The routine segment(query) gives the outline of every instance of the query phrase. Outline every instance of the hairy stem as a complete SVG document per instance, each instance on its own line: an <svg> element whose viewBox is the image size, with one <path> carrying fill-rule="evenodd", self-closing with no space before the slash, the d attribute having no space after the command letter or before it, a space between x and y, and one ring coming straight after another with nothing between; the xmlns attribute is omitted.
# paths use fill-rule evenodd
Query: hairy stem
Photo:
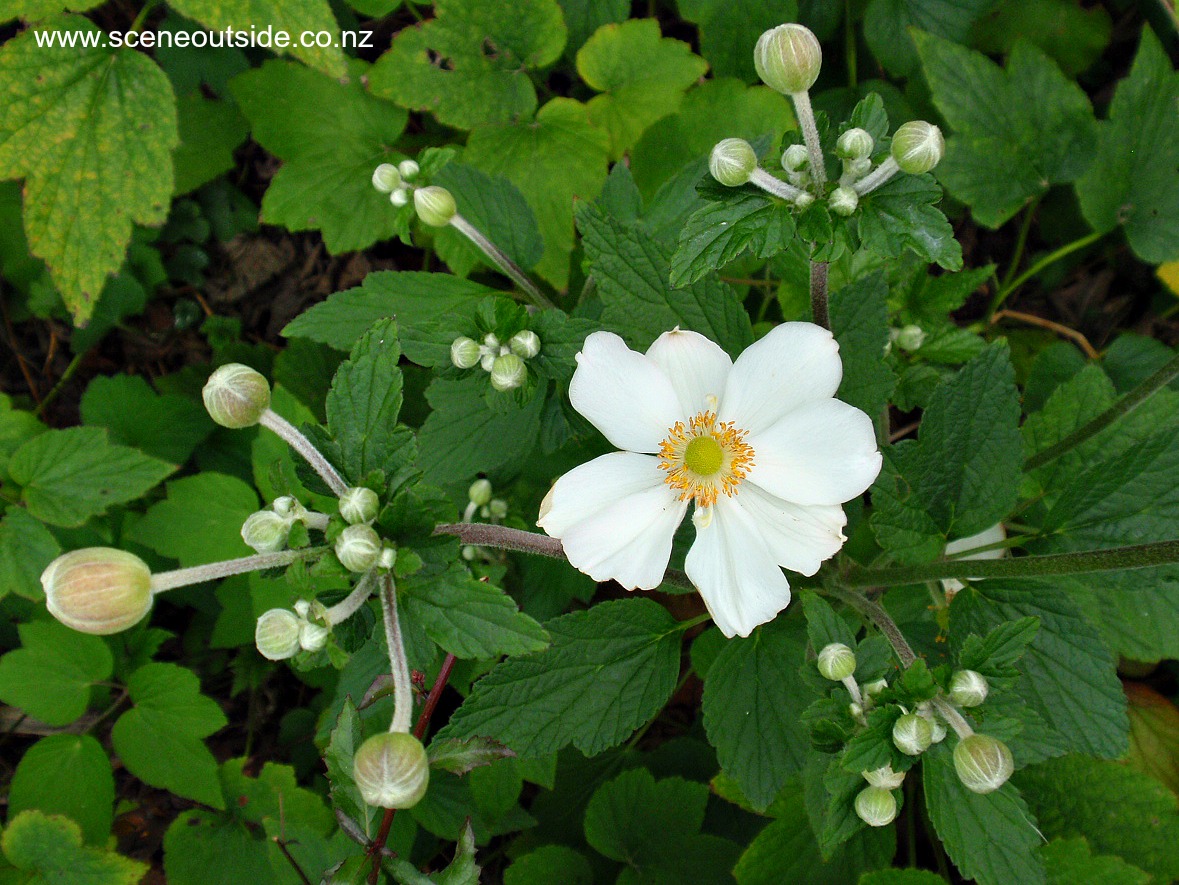
<svg viewBox="0 0 1179 885"><path fill-rule="evenodd" d="M808 92L804 91L790 94L796 113L807 149L812 179L820 190L826 181L825 165L818 132Z"/></svg>
<svg viewBox="0 0 1179 885"><path fill-rule="evenodd" d="M854 184L853 188L859 196L863 196L883 185L899 171L899 166L893 157L889 156L875 169Z"/></svg>
<svg viewBox="0 0 1179 885"><path fill-rule="evenodd" d="M244 573L285 566L300 560L318 555L328 549L321 546L256 555L153 574L151 578L151 590L154 595L180 587L206 582Z"/></svg>
<svg viewBox="0 0 1179 885"><path fill-rule="evenodd" d="M375 572L371 570L364 574L351 593L343 600L328 609L325 616L330 625L334 626L346 620L358 611L371 595Z"/></svg>
<svg viewBox="0 0 1179 885"><path fill-rule="evenodd" d="M556 307L531 280L521 268L517 265L500 249L457 212L450 220L450 225L464 235L490 259L500 270L517 284L535 306L541 309L551 309Z"/></svg>
<svg viewBox="0 0 1179 885"><path fill-rule="evenodd" d="M269 408L263 413L260 423L274 432L298 452L324 481L337 497L343 495L348 487L336 470L305 436L295 427Z"/></svg>
<svg viewBox="0 0 1179 885"><path fill-rule="evenodd" d="M381 578L381 597L384 625L394 686L394 696L395 708L389 731L396 733L409 733L412 716L413 697L407 658L406 658L398 617L395 585L391 574L385 573Z"/></svg>
<svg viewBox="0 0 1179 885"><path fill-rule="evenodd" d="M809 196L807 192L775 177L759 167L754 169L750 176L749 182L774 195L793 203Z"/></svg>
<svg viewBox="0 0 1179 885"><path fill-rule="evenodd" d="M887 639L903 666L907 668L915 662L917 656L895 622L884 608L878 603L857 592L847 590L841 587L830 588L830 594L855 609L871 621Z"/></svg>

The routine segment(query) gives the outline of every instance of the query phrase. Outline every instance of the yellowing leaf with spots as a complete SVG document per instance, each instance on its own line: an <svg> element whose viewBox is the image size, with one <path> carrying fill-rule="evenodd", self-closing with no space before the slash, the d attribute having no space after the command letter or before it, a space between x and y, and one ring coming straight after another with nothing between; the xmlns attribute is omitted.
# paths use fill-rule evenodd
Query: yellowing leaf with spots
<svg viewBox="0 0 1179 885"><path fill-rule="evenodd" d="M89 319L107 276L121 266L134 223L154 225L165 221L173 184L171 151L178 141L175 100L167 76L145 55L128 49L82 48L82 39L95 40L102 33L85 19L69 15L22 33L0 49L0 179L25 178L23 221L31 251L46 262L55 283L78 324ZM55 31L78 41L73 48L42 47L37 44Z"/></svg>

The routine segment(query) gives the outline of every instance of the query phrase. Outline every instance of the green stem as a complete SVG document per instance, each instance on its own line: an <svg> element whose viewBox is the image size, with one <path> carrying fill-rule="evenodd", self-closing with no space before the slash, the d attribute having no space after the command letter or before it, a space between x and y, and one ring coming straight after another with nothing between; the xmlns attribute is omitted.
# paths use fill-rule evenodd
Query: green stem
<svg viewBox="0 0 1179 885"><path fill-rule="evenodd" d="M855 19L851 7L851 0L845 0L844 18L845 24L845 52L847 63L848 86L854 90L857 84L857 61L855 27Z"/></svg>
<svg viewBox="0 0 1179 885"><path fill-rule="evenodd" d="M996 294L987 312L988 317L994 314L1011 293L1049 266L1078 250L1087 246L1104 236L1104 232L1094 232L1061 247L1038 261L1009 284L1003 286Z"/></svg>
<svg viewBox="0 0 1179 885"><path fill-rule="evenodd" d="M846 587L899 586L949 578L1025 578L1151 567L1179 562L1179 540L1083 552L1041 555L1004 559L943 561L911 566L884 568L868 568L852 567L844 577Z"/></svg>
<svg viewBox="0 0 1179 885"><path fill-rule="evenodd" d="M395 585L391 574L387 573L381 577L381 597L384 625L394 686L394 714L388 731L409 734L412 720L413 694L408 665L398 617Z"/></svg>
<svg viewBox="0 0 1179 885"><path fill-rule="evenodd" d="M500 249L476 228L457 213L450 219L450 225L465 236L485 254L499 269L521 288L535 306L541 309L552 309L556 307L528 277L522 269L517 265Z"/></svg>
<svg viewBox="0 0 1179 885"><path fill-rule="evenodd" d="M1026 207L1024 219L1021 225L1013 255L1007 271L1004 276L1001 284L1002 288L1008 286L1016 274L1022 259L1033 218L1041 197L1037 196Z"/></svg>
<svg viewBox="0 0 1179 885"><path fill-rule="evenodd" d="M917 657L896 623L880 604L859 593L839 587L833 587L828 592L834 597L846 603L872 622L889 642L905 669L915 662Z"/></svg>
<svg viewBox="0 0 1179 885"><path fill-rule="evenodd" d="M34 417L40 417L49 404L53 402L78 369L83 359L88 351L84 351L75 355L67 366L60 379L36 407L33 412Z"/></svg>
<svg viewBox="0 0 1179 885"><path fill-rule="evenodd" d="M1025 470L1031 470L1042 466L1080 445L1135 409L1151 396L1179 376L1179 354L1106 410L1084 425L1055 444L1030 457L1025 464Z"/></svg>
<svg viewBox="0 0 1179 885"><path fill-rule="evenodd" d="M152 593L157 594L181 587L197 584L245 573L287 566L297 561L318 555L326 551L327 547L319 546L256 555L152 574L150 584Z"/></svg>
<svg viewBox="0 0 1179 885"><path fill-rule="evenodd" d="M828 304L828 263L812 260L810 264L810 291L813 322L827 330L831 329Z"/></svg>

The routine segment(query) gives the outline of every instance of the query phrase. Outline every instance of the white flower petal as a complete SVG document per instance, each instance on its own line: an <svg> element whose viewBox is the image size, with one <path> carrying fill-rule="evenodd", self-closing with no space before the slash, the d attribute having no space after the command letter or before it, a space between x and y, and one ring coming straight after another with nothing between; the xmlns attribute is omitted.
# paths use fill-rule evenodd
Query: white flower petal
<svg viewBox="0 0 1179 885"><path fill-rule="evenodd" d="M628 589L653 589L661 583L669 561L673 536L686 511L687 502L679 500L669 486L661 484L620 498L593 516L569 526L561 538L565 553L571 564L597 581L614 580Z"/></svg>
<svg viewBox="0 0 1179 885"><path fill-rule="evenodd" d="M632 452L655 453L675 422L682 419L678 397L671 382L657 365L645 355L630 350L619 336L608 332L597 332L588 336L576 358L578 364L570 384L569 395L573 407L594 425L615 446Z"/></svg>
<svg viewBox="0 0 1179 885"><path fill-rule="evenodd" d="M658 468L657 457L627 452L616 452L601 456L577 467L560 477L542 502L540 516L536 524L552 537L561 538L570 527L577 523L590 518L620 500L641 491L664 484L666 474Z"/></svg>
<svg viewBox="0 0 1179 885"><path fill-rule="evenodd" d="M948 558L959 558L953 555L960 552L997 543L1006 539L1006 532L1001 522L977 534L949 542L946 546L945 553ZM960 558L975 560L1002 558L1007 552L1006 548L996 548ZM952 595L965 588L965 584L960 579L942 579L943 588L948 594ZM971 577L971 581L982 580L981 578Z"/></svg>
<svg viewBox="0 0 1179 885"><path fill-rule="evenodd" d="M846 540L842 532L848 519L839 505L798 505L771 495L752 483L743 483L738 492L739 503L758 528L778 564L792 571L808 576L814 575L822 563L836 554Z"/></svg>
<svg viewBox="0 0 1179 885"><path fill-rule="evenodd" d="M697 536L686 558L685 567L687 574L700 593L715 623L726 637L748 636L755 627L771 620L788 605L791 597L789 583L775 561L756 525L735 499L722 498L714 505L711 523L706 528L697 528Z"/></svg>
<svg viewBox="0 0 1179 885"><path fill-rule="evenodd" d="M799 406L769 428L746 439L754 451L754 466L746 478L773 495L797 504L840 504L862 494L874 481L882 466L882 456L878 450L872 421L864 412L838 400L826 399Z"/></svg>
<svg viewBox="0 0 1179 885"><path fill-rule="evenodd" d="M706 397L716 397L718 401L724 392L726 379L733 364L727 353L711 340L697 332L676 330L660 335L645 354L658 365L671 382L677 393L681 408L681 417L691 416L707 409Z"/></svg>
<svg viewBox="0 0 1179 885"><path fill-rule="evenodd" d="M800 405L833 397L842 379L842 367L837 344L829 331L811 323L791 322L779 325L744 351L733 364L720 405L719 420L732 423L753 435L765 430Z"/></svg>

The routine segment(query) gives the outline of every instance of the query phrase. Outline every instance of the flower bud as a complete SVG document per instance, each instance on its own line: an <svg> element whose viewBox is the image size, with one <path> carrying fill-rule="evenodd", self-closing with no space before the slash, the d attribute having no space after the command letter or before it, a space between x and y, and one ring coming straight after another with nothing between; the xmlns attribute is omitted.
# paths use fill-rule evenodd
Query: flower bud
<svg viewBox="0 0 1179 885"><path fill-rule="evenodd" d="M709 169L713 178L725 186L734 187L747 183L758 164L756 155L751 145L745 140L738 138L728 138L717 143L712 150L709 161Z"/></svg>
<svg viewBox="0 0 1179 885"><path fill-rule="evenodd" d="M301 648L307 651L314 652L324 648L331 630L320 624L305 622L300 625L298 636L298 643Z"/></svg>
<svg viewBox="0 0 1179 885"><path fill-rule="evenodd" d="M289 520L270 510L263 510L251 514L244 523L241 529L241 536L244 542L258 553L270 553L285 549L291 525Z"/></svg>
<svg viewBox="0 0 1179 885"><path fill-rule="evenodd" d="M418 739L407 733L382 733L369 738L358 748L354 757L353 778L365 802L371 806L390 809L405 809L416 805L426 793L429 779L429 765L426 751Z"/></svg>
<svg viewBox="0 0 1179 885"><path fill-rule="evenodd" d="M851 128L840 135L836 144L836 155L842 159L862 159L870 156L874 147L874 141L871 135L865 130L861 128Z"/></svg>
<svg viewBox="0 0 1179 885"><path fill-rule="evenodd" d="M856 797L854 804L856 815L869 826L880 827L888 825L896 818L898 810L896 800L890 790L879 787L869 786L860 792Z"/></svg>
<svg viewBox="0 0 1179 885"><path fill-rule="evenodd" d="M920 348L925 341L926 335L919 325L910 324L898 329L891 329L889 335L892 342L905 351L914 351Z"/></svg>
<svg viewBox="0 0 1179 885"><path fill-rule="evenodd" d="M45 593L48 611L60 622L80 632L96 635L108 635L127 629L141 620L152 607L151 570L138 556L115 548L94 547L81 549L63 554L51 562L41 575L41 583Z"/></svg>
<svg viewBox="0 0 1179 885"><path fill-rule="evenodd" d="M305 510L297 499L289 495L277 497L270 506L274 513L284 518L300 518L304 515Z"/></svg>
<svg viewBox="0 0 1179 885"><path fill-rule="evenodd" d="M854 213L858 205L858 194L852 187L841 186L834 189L828 199L829 207L833 213L846 217Z"/></svg>
<svg viewBox="0 0 1179 885"><path fill-rule="evenodd" d="M488 514L492 519L501 520L507 516L509 509L508 503L502 499L493 499L489 502L488 509Z"/></svg>
<svg viewBox="0 0 1179 885"><path fill-rule="evenodd" d="M383 163L376 167L372 175L372 183L375 189L383 193L391 193L401 185L401 176L396 166L387 163Z"/></svg>
<svg viewBox="0 0 1179 885"><path fill-rule="evenodd" d="M781 162L783 169L789 172L797 172L807 167L809 163L809 154L805 145L801 144L794 144L787 147L782 156Z"/></svg>
<svg viewBox="0 0 1179 885"><path fill-rule="evenodd" d="M446 227L457 212L457 207L453 196L447 189L437 186L429 186L416 189L413 194L414 206L420 220L427 225L435 227Z"/></svg>
<svg viewBox="0 0 1179 885"><path fill-rule="evenodd" d="M911 121L900 126L894 134L891 145L891 153L901 170L910 174L921 174L929 171L937 165L944 155L945 145L941 130L936 126L924 121Z"/></svg>
<svg viewBox="0 0 1179 885"><path fill-rule="evenodd" d="M409 201L409 196L407 191L403 188L399 188L390 193L390 201L393 206L399 208L406 206Z"/></svg>
<svg viewBox="0 0 1179 885"><path fill-rule="evenodd" d="M540 340L536 333L529 330L523 330L513 335L509 342L510 351L523 359L528 359L534 357L540 352L541 346Z"/></svg>
<svg viewBox="0 0 1179 885"><path fill-rule="evenodd" d="M203 401L209 414L217 425L232 429L238 429L256 425L270 405L270 387L265 378L252 368L238 363L231 363L221 367L212 373L202 391Z"/></svg>
<svg viewBox="0 0 1179 885"><path fill-rule="evenodd" d="M989 692L989 684L985 677L973 670L962 670L954 673L951 678L949 689L949 694L952 701L962 707L976 707L985 702Z"/></svg>
<svg viewBox="0 0 1179 885"><path fill-rule="evenodd" d="M461 335L452 342L450 354L452 364L459 369L469 369L480 363L481 353L481 348L473 339Z"/></svg>
<svg viewBox="0 0 1179 885"><path fill-rule="evenodd" d="M853 181L865 175L871 170L872 164L872 160L866 157L864 158L844 160L844 171L846 175L850 176Z"/></svg>
<svg viewBox="0 0 1179 885"><path fill-rule="evenodd" d="M485 478L480 478L471 484L468 491L468 497L470 502L480 507L488 505L491 500L493 489L492 484Z"/></svg>
<svg viewBox="0 0 1179 885"><path fill-rule="evenodd" d="M901 786L906 776L905 772L895 772L890 765L886 765L881 768L871 771L863 771L862 775L871 786L888 790L895 789Z"/></svg>
<svg viewBox="0 0 1179 885"><path fill-rule="evenodd" d="M972 792L984 794L997 790L1009 779L1014 770L1014 764L1011 752L1003 742L990 736L976 733L960 741L953 751L955 769L961 782Z"/></svg>
<svg viewBox="0 0 1179 885"><path fill-rule="evenodd" d="M935 744L943 741L947 735L947 731L946 726L942 720L935 712L929 703L925 702L920 705L916 713L930 724L931 732L931 742Z"/></svg>
<svg viewBox="0 0 1179 885"><path fill-rule="evenodd" d="M382 547L379 535L368 525L350 525L343 530L337 538L335 544L335 552L341 564L351 572L364 572L376 565L380 556Z"/></svg>
<svg viewBox="0 0 1179 885"><path fill-rule="evenodd" d="M276 661L288 659L298 653L300 646L301 621L292 611L276 608L267 611L258 618L255 631L255 644L260 654L269 660Z"/></svg>
<svg viewBox="0 0 1179 885"><path fill-rule="evenodd" d="M804 209L813 203L815 198L814 195L806 191L804 191L798 196L794 198L793 203L799 209Z"/></svg>
<svg viewBox="0 0 1179 885"><path fill-rule="evenodd" d="M754 63L756 71L761 80L773 89L785 94L801 93L809 89L819 76L822 60L821 46L815 35L807 28L799 24L790 23L781 25L763 33L756 44L754 52Z"/></svg>
<svg viewBox="0 0 1179 885"><path fill-rule="evenodd" d="M892 732L892 740L896 748L907 755L916 756L924 752L932 742L932 727L929 721L918 714L913 713L903 715L895 722Z"/></svg>
<svg viewBox="0 0 1179 885"><path fill-rule="evenodd" d="M879 695L888 688L888 683L886 679L882 678L868 683L862 686L862 692L865 697L874 698Z"/></svg>
<svg viewBox="0 0 1179 885"><path fill-rule="evenodd" d="M346 489L339 499L339 512L342 518L349 524L360 524L372 522L377 516L380 502L377 493L367 487L359 486Z"/></svg>
<svg viewBox="0 0 1179 885"><path fill-rule="evenodd" d="M388 571L394 568L397 560L397 551L396 547L390 546L383 546L377 564L380 569Z"/></svg>
<svg viewBox="0 0 1179 885"><path fill-rule="evenodd" d="M401 161L398 165L398 170L402 178L406 180L411 180L417 176L420 170L419 164L412 160L409 159Z"/></svg>
<svg viewBox="0 0 1179 885"><path fill-rule="evenodd" d="M526 366L520 357L511 353L495 357L490 374L491 386L498 391L505 392L519 387L523 384L527 374Z"/></svg>
<svg viewBox="0 0 1179 885"><path fill-rule="evenodd" d="M853 675L856 668L856 660L854 652L847 646L841 643L829 643L818 654L817 666L820 673L824 678L834 681L840 681Z"/></svg>

